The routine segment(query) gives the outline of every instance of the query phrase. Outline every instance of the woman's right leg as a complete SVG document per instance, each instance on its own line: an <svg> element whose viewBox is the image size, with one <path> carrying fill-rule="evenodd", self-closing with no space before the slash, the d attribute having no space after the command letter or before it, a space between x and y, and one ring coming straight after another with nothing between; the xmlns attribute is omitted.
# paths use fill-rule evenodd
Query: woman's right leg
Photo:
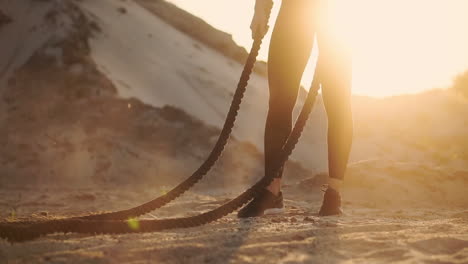
<svg viewBox="0 0 468 264"><path fill-rule="evenodd" d="M265 162L265 174L272 173L272 171L275 166L277 156L290 133L292 128L292 114L296 101L301 79L312 49L314 34L314 29L312 13L314 0L283 0L279 15L274 28L270 46L268 64L268 75L270 96L269 101L269 109L266 122L264 142ZM273 194L278 194L280 189L280 178L282 175L282 171L278 174L279 178L268 188Z"/></svg>

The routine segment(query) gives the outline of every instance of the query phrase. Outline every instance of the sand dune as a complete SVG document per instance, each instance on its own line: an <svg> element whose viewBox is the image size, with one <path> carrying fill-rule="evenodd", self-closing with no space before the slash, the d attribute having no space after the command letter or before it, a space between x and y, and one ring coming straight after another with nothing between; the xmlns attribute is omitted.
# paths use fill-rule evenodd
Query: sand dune
<svg viewBox="0 0 468 264"><path fill-rule="evenodd" d="M12 56L9 71L13 73L2 93L5 108L0 141L4 147L0 155L3 165L0 170L5 177L0 178L0 184L8 185L73 183L79 186L86 186L98 183L121 184L153 184L159 187L167 185L172 186L186 178L202 163L212 148L220 132L219 128L208 125L180 109L163 104L159 107L147 105L136 99L123 99L109 77L98 70L88 44L89 37L104 32L75 7L66 2L54 2L46 5L35 4L44 9L42 16L32 19L30 28L24 28L25 32L36 26L48 33L40 44L30 43L26 50L20 50L21 56ZM211 186L221 187L227 179L236 179L233 184L250 183L262 174L262 154L250 143L233 139L211 177ZM312 174L297 163L290 163L292 179L304 178ZM11 33L7 30L2 39L18 44L7 36ZM33 8L30 1L23 1L24 7ZM7 29L12 30L16 25L12 24ZM19 10L21 2L15 2ZM54 20L47 19L54 14ZM220 173L225 177L215 177ZM65 25L61 22L70 19ZM175 95L178 89L172 88ZM177 96L182 100L182 93ZM117 13L117 9L110 10Z"/></svg>

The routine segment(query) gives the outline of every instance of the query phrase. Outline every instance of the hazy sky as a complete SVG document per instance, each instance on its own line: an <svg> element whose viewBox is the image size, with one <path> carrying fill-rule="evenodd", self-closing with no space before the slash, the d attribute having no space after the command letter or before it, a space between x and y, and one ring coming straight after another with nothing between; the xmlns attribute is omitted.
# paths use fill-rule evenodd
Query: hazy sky
<svg viewBox="0 0 468 264"><path fill-rule="evenodd" d="M353 93L375 96L383 96L422 91L426 89L446 87L450 85L454 76L468 69L468 0L337 0L344 2L343 8L345 12L340 22L352 27L353 56ZM214 26L233 35L234 40L239 44L249 49L251 43L249 26L253 13L254 0L168 0L202 18ZM309 84L311 76L309 69L304 79L305 87ZM281 1L275 0L274 19ZM267 49L267 44L260 55L262 59L266 59Z"/></svg>

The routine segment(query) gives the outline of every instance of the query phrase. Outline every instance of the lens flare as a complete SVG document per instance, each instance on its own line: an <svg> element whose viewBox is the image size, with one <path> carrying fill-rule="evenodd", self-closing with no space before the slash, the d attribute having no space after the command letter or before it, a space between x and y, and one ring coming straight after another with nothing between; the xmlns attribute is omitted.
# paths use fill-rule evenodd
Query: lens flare
<svg viewBox="0 0 468 264"><path fill-rule="evenodd" d="M130 229L135 231L139 230L140 226L140 223L138 219L132 218L127 220L127 223Z"/></svg>

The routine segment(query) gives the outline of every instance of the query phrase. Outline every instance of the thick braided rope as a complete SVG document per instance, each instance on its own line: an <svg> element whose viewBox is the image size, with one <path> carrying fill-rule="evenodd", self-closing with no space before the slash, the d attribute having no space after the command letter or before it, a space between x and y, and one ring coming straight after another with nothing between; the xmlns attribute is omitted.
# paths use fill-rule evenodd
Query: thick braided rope
<svg viewBox="0 0 468 264"><path fill-rule="evenodd" d="M32 222L16 223L6 223L0 224L0 237L13 241L21 241L30 240L46 234L62 232L67 233L104 234L118 234L131 233L154 232L167 229L180 228L186 228L200 226L217 220L236 210L258 195L261 190L270 184L289 157L297 144L315 103L319 87L317 80L314 78L313 84L305 103L293 129L274 168L275 173L266 175L258 182L236 198L221 206L213 210L195 216L160 220L143 220L138 222L138 228L132 228L127 221L67 219L30 223Z"/></svg>
<svg viewBox="0 0 468 264"><path fill-rule="evenodd" d="M126 210L81 216L68 219L69 223L73 220L98 220L102 221L107 220L125 220L143 215L147 213L155 210L169 203L181 195L192 187L205 176L219 158L222 153L231 133L245 92L262 43L263 36L257 36L254 40L251 50L247 59L229 110L225 123L218 139L213 149L206 160L202 164L192 175L169 192L146 203L136 207ZM40 223L31 222L11 223L0 223L0 237L7 238L11 238L17 228L22 228L29 225L38 224L37 235L49 233L54 230L52 222L50 226L48 222ZM272 4L268 11L268 17L271 15ZM21 240L21 236L12 240ZM63 226L74 226L63 223ZM37 232L31 232L32 237Z"/></svg>
<svg viewBox="0 0 468 264"><path fill-rule="evenodd" d="M124 220L140 216L160 208L174 200L180 196L192 187L206 175L217 161L221 155L228 141L238 114L239 109L243 98L262 43L263 36L257 36L252 45L251 50L247 59L229 110L222 130L215 145L207 158L195 172L189 177L170 191L165 194L139 206L125 210L119 211L96 214L92 214L73 218L73 219L92 220ZM270 17L272 6L269 6L268 17Z"/></svg>
<svg viewBox="0 0 468 264"><path fill-rule="evenodd" d="M233 128L240 106L243 97L246 90L247 84L260 47L261 41L256 41L253 46L251 54L248 58L236 91L233 97L232 103L227 116L224 126L214 147L208 157L194 173L189 177L170 191L165 194L139 206L126 210L77 217L76 219L91 220L123 220L140 216L155 210L167 204L175 199L191 188L207 174L220 157L227 143Z"/></svg>

